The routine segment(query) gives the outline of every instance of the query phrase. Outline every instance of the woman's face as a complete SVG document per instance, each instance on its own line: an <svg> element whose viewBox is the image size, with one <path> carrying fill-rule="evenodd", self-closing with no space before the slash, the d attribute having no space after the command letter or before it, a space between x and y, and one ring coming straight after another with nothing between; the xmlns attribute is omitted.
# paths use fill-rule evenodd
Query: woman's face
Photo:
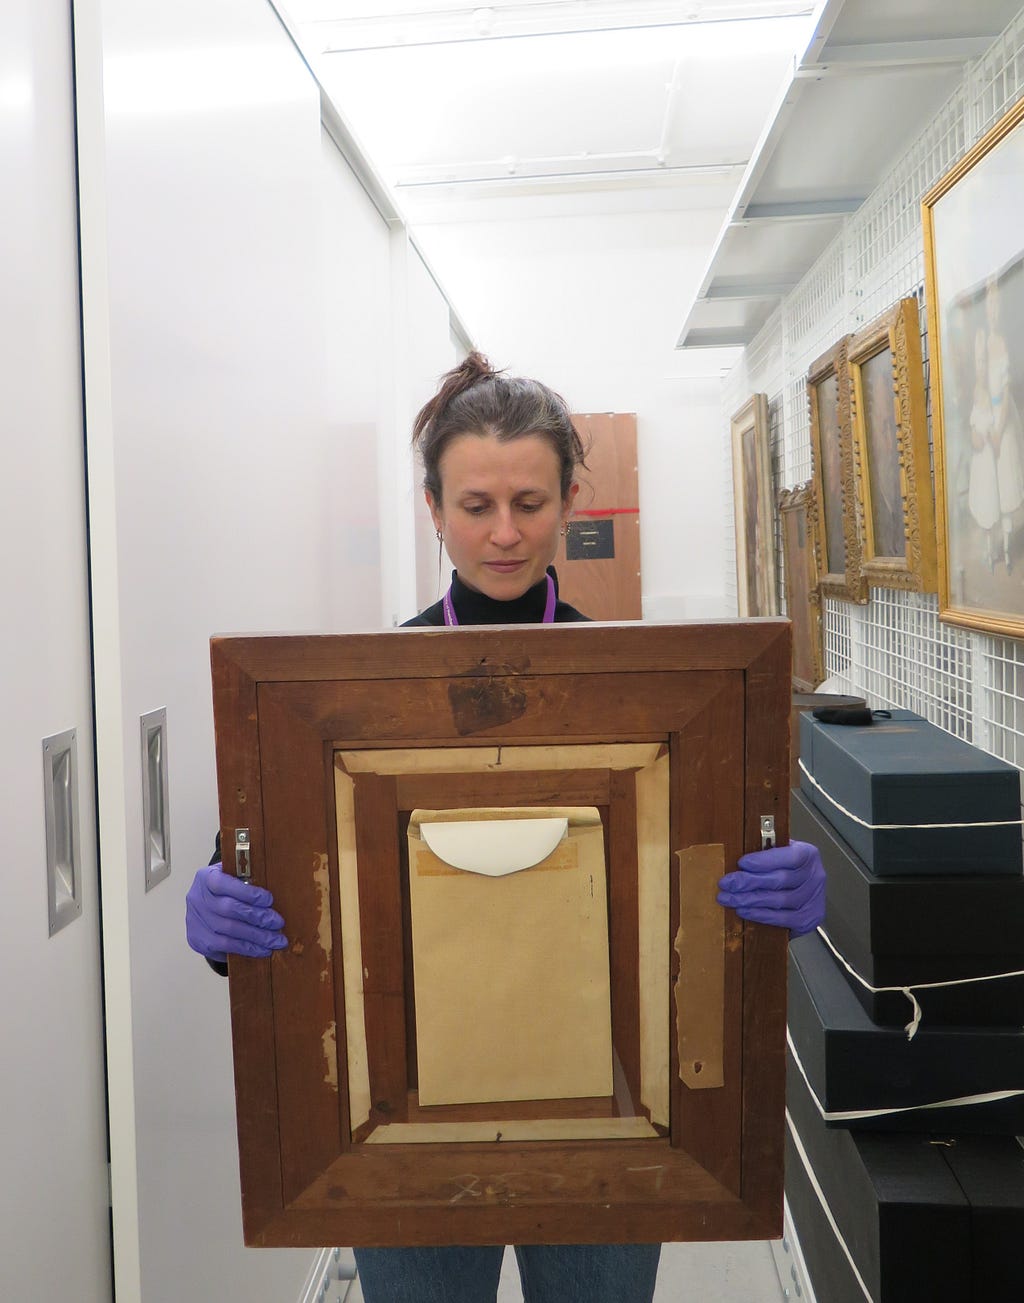
<svg viewBox="0 0 1024 1303"><path fill-rule="evenodd" d="M567 518L579 484L572 484L565 502L561 498L559 461L553 446L544 436L531 434L502 443L493 435L464 434L450 441L439 462L442 500L437 504L428 490L426 495L435 527L440 530L453 563L463 583L497 600L515 600L541 579L556 554L560 532Z"/></svg>

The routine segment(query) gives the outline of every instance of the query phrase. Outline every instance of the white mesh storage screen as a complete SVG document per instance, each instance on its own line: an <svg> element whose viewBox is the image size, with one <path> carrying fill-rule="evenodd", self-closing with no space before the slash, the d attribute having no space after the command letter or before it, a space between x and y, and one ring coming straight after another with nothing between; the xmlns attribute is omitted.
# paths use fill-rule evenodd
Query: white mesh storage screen
<svg viewBox="0 0 1024 1303"><path fill-rule="evenodd" d="M833 241L765 325L723 382L724 437L728 443L728 417L755 391L769 395L772 466L776 489L807 481L812 472L806 377L810 364L846 332L854 332L909 295L918 298L926 382L929 377L929 347L924 306L924 250L920 206L922 197L1024 93L1024 10L981 58L970 64L958 89ZM871 706L911 708L943 728L1019 766L1024 766L1024 643L974 632L939 622L937 597L872 587L866 607L829 599L823 605L826 675L836 690L863 695ZM732 501L726 513L731 547Z"/></svg>

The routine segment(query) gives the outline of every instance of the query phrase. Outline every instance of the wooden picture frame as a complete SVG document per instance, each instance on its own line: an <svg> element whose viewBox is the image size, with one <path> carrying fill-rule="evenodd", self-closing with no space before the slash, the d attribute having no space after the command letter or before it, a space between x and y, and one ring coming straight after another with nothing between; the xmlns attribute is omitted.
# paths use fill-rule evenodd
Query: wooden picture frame
<svg viewBox="0 0 1024 1303"><path fill-rule="evenodd" d="M716 877L761 841L761 817L772 815L780 842L787 838L790 638L788 621L693 625L573 625L392 631L366 636L214 638L211 650L224 865L271 889L291 945L269 959L229 961L244 1234L251 1245L567 1243L771 1237L781 1230L786 931L743 922L714 903ZM607 859L611 1036L615 1055L614 1092L607 1098L420 1107L416 1091L415 984L402 844L410 809L551 806L591 806L600 813ZM427 1133L406 1130L429 1119Z"/></svg>
<svg viewBox="0 0 1024 1303"><path fill-rule="evenodd" d="M868 585L921 592L935 591L937 577L933 496L928 441L926 401L921 352L918 301L907 297L852 337L848 347L857 493L862 515L862 573Z"/></svg>
<svg viewBox="0 0 1024 1303"><path fill-rule="evenodd" d="M787 615L792 625L793 649L793 687L800 693L814 692L825 678L821 603L817 570L816 511L812 485L809 481L780 492L778 501L782 538L784 586Z"/></svg>
<svg viewBox="0 0 1024 1303"><path fill-rule="evenodd" d="M997 635L1024 637L1024 420L1024 350L1020 342L1024 316L1024 238L1019 231L1020 177L1024 171L1024 100L1020 101L923 197L922 206L931 369L940 620Z"/></svg>
<svg viewBox="0 0 1024 1303"><path fill-rule="evenodd" d="M767 394L759 393L753 395L731 418L738 611L740 617L774 616L778 614L778 589L775 560L773 504L769 439L769 415Z"/></svg>
<svg viewBox="0 0 1024 1303"><path fill-rule="evenodd" d="M821 595L862 604L867 602L867 587L862 571L862 535L857 490L853 436L847 334L811 365L807 380L817 524L816 536Z"/></svg>

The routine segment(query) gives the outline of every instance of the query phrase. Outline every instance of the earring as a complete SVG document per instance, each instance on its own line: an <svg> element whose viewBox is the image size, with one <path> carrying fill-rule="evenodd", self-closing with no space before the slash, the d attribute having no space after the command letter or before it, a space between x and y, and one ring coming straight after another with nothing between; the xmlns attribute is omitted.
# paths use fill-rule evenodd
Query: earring
<svg viewBox="0 0 1024 1303"><path fill-rule="evenodd" d="M567 536L568 522L566 522L562 527L559 535L563 537Z"/></svg>
<svg viewBox="0 0 1024 1303"><path fill-rule="evenodd" d="M440 529L436 529L435 533L438 543L443 543L443 535Z"/></svg>

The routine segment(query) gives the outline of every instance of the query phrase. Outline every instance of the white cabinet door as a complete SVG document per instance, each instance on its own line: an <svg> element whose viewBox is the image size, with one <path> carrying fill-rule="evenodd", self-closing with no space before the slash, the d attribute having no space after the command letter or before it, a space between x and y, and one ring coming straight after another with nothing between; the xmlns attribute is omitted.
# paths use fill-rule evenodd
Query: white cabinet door
<svg viewBox="0 0 1024 1303"><path fill-rule="evenodd" d="M4 1118L0 1216L0 1292L9 1300L53 1298L67 1286L77 1303L105 1303L111 1296L99 914L95 843L92 694L90 668L75 179L69 8L65 0L7 0L0 8L0 173L3 177L3 235L0 241L0 575L2 719L0 726L0 819L3 853L0 1031L0 1117ZM58 789L57 840L71 841L71 798L79 800L75 869L66 868L59 895L77 889L81 910L64 910L70 921L51 936L49 924L42 739L74 729L77 736L77 781L67 783L58 755L50 758Z"/></svg>

